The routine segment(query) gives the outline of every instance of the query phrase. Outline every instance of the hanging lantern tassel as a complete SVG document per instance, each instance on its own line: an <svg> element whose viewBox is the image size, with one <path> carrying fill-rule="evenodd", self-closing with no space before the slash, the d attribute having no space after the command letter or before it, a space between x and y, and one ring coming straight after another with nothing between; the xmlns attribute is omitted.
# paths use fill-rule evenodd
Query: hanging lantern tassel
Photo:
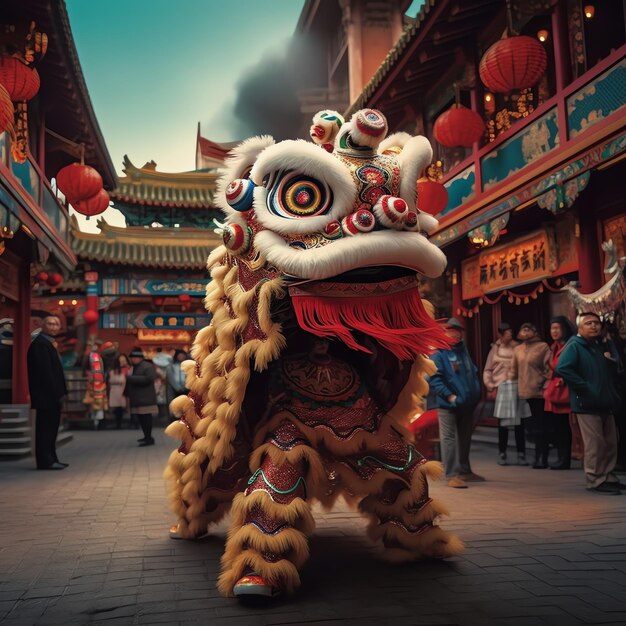
<svg viewBox="0 0 626 626"><path fill-rule="evenodd" d="M15 111L15 120L14 131L15 135L12 142L11 148L11 152L13 160L18 163L23 163L27 160L28 150L28 129L27 106L26 102L18 102Z"/></svg>

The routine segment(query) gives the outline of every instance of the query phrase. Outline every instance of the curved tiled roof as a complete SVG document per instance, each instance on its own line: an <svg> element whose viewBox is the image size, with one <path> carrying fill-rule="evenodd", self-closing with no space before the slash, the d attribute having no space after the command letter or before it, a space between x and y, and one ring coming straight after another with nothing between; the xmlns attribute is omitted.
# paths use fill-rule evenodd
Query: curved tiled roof
<svg viewBox="0 0 626 626"><path fill-rule="evenodd" d="M117 182L117 176L96 117L80 63L64 0L22 0L13 3L3 3L10 12L10 4L15 5L15 10L23 19L34 20L38 30L47 34L49 43L47 52L37 67L41 78L41 91L46 113L45 127L77 144L85 144L85 162L96 168L103 178L105 189L112 189ZM46 175L50 178L62 167L77 159L75 155L67 152L67 144L60 149L48 152L46 156Z"/></svg>
<svg viewBox="0 0 626 626"><path fill-rule="evenodd" d="M71 235L70 240L73 251L80 259L121 265L182 269L205 269L208 255L218 246L222 244L222 239L210 230L187 228L151 228L137 227L129 228L112 226L102 219L98 220L99 233L89 233L80 231L75 216L71 220Z"/></svg>
<svg viewBox="0 0 626 626"><path fill-rule="evenodd" d="M111 199L118 202L134 205L161 207L192 208L206 209L214 208L213 198L219 173L216 171L206 172L165 173L156 171L156 163L152 161L139 168L133 165L127 156L124 156L124 170L126 176L119 179L118 187L110 193Z"/></svg>

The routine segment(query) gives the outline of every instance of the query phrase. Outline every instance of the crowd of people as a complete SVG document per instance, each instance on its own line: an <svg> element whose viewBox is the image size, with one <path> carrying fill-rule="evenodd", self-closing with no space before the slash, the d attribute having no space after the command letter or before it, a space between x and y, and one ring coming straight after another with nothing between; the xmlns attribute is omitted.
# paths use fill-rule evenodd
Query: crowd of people
<svg viewBox="0 0 626 626"><path fill-rule="evenodd" d="M577 316L576 325L564 316L552 317L549 329L551 344L543 340L535 324L528 322L522 324L515 339L513 328L507 323L499 324L497 337L490 350L482 374L486 402L482 402L479 370L472 360L464 342L465 326L455 317L444 323L452 344L450 349L437 351L433 358L438 371L430 377L429 407L437 408L442 461L448 486L467 489L468 483L486 480L472 471L469 458L472 433L477 420L488 415L498 418L498 465L509 465L508 448L509 429L514 431L517 465L527 466L526 439L534 442L533 469L568 470L571 466L572 433L569 420L574 420L580 430L584 450L583 465L588 489L600 494L617 495L626 487L615 474L618 457L618 443L625 444L618 431L624 418L625 354L618 335L610 333L596 313L584 312ZM548 465L550 447L557 450L557 462Z"/></svg>
<svg viewBox="0 0 626 626"><path fill-rule="evenodd" d="M584 449L583 466L588 489L601 494L616 495L626 488L615 475L618 458L618 442L624 449L625 353L619 336L610 333L596 313L578 314L575 326L567 317L557 316L549 321L550 344L543 340L535 324L523 322L515 338L513 328L507 323L500 324L482 371L483 402L480 372L466 347L464 323L453 317L447 320L445 327L451 341L450 349L437 351L432 357L438 371L429 377L430 391L429 406L437 409L442 460L448 487L467 488L468 483L486 480L473 471L470 462L472 432L478 420L487 415L498 418L498 465L509 465L508 447L509 431L514 431L517 465L527 466L526 440L534 442L533 469L567 470L571 468L572 422L579 428ZM133 348L129 355L120 354L112 343L95 340L88 346L83 363L87 378L87 388L83 402L95 429L103 427L107 414L119 430L127 417L131 428L141 428L143 435L137 442L143 447L153 445L152 428L154 417L160 415L172 419L167 409L174 398L187 393L185 371L180 365L190 357L184 350L175 350L173 355L160 350L149 361L140 347ZM55 447L63 399L67 392L63 369L55 343L62 324L57 316L47 316L29 346L27 361L31 403L36 412L36 461L38 469L64 469L68 465L59 461ZM557 450L556 462L548 464L551 446Z"/></svg>
<svg viewBox="0 0 626 626"><path fill-rule="evenodd" d="M168 421L175 418L169 414L169 404L176 397L187 393L186 376L181 364L189 358L187 352L176 349L172 355L160 349L150 361L139 347L134 347L128 356L118 352L114 344L95 339L88 345L82 364L88 382L83 400L87 414L95 429L103 429L108 415L117 429L121 429L127 417L130 428L141 428L143 435L138 441L141 447L153 445L152 428L154 416L162 415ZM56 440L59 429L62 405L67 389L63 367L56 345L56 338L61 330L61 322L58 316L48 316L43 320L40 332L34 335L27 354L27 365L31 405L35 412L35 447L37 468L43 470L63 470L69 465L59 461L56 451Z"/></svg>

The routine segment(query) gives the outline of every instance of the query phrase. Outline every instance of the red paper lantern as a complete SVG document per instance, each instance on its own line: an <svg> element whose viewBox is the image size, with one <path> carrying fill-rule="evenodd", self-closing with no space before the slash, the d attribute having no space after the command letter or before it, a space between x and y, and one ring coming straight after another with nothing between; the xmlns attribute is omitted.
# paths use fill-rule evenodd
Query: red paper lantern
<svg viewBox="0 0 626 626"><path fill-rule="evenodd" d="M102 189L92 197L77 202L72 204L73 208L80 214L87 216L87 220L91 216L98 215L102 213L108 208L110 199L107 190Z"/></svg>
<svg viewBox="0 0 626 626"><path fill-rule="evenodd" d="M98 310L88 309L83 313L83 319L85 323L89 325L97 323L99 317Z"/></svg>
<svg viewBox="0 0 626 626"><path fill-rule="evenodd" d="M56 287L60 286L63 282L63 275L57 272L53 272L48 275L46 282L50 287Z"/></svg>
<svg viewBox="0 0 626 626"><path fill-rule="evenodd" d="M49 277L48 273L43 271L39 271L35 276L35 281L40 285L48 284L47 283L47 281Z"/></svg>
<svg viewBox="0 0 626 626"><path fill-rule="evenodd" d="M38 93L40 85L40 79L36 70L28 66L18 58L3 54L0 58L0 82L5 88L9 94L12 101L27 101L31 99Z"/></svg>
<svg viewBox="0 0 626 626"><path fill-rule="evenodd" d="M446 208L448 201L448 190L440 183L424 177L417 180L417 205L418 209L432 215L436 215L440 213Z"/></svg>
<svg viewBox="0 0 626 626"><path fill-rule="evenodd" d="M547 65L547 54L541 43L533 37L525 36L515 36L497 41L487 50L480 61L479 72L481 80L486 87L493 92L504 93L531 87L539 81L545 72Z"/></svg>
<svg viewBox="0 0 626 626"><path fill-rule="evenodd" d="M63 193L72 205L95 196L102 190L103 184L102 178L98 172L90 166L77 163L73 163L61 169L57 174L56 178L58 187Z"/></svg>
<svg viewBox="0 0 626 626"><path fill-rule="evenodd" d="M178 297L179 301L185 303L191 302L190 301L191 299L189 294L180 294Z"/></svg>
<svg viewBox="0 0 626 626"><path fill-rule="evenodd" d="M159 307L163 305L165 301L165 298L163 297L158 297L158 296L152 298L152 303L153 301L154 306Z"/></svg>
<svg viewBox="0 0 626 626"><path fill-rule="evenodd" d="M0 134L13 126L14 120L14 113L15 113L12 101L8 92L0 82Z"/></svg>
<svg viewBox="0 0 626 626"><path fill-rule="evenodd" d="M455 147L459 146L471 148L475 142L479 141L483 135L485 128L484 121L478 113L461 105L453 105L451 108L440 115L435 122L433 132L435 139L442 145L448 147Z"/></svg>

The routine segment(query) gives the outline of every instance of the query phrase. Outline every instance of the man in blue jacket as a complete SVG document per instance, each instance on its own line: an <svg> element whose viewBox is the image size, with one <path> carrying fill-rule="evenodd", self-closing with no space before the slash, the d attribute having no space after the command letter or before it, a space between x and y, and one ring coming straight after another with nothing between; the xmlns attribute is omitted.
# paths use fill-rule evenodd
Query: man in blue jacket
<svg viewBox="0 0 626 626"><path fill-rule="evenodd" d="M616 384L616 378L618 374L619 358L608 342L602 341L602 324L599 316L594 313L581 313L578 317L578 335L569 340L560 356L555 373L564 379L570 391L570 405L577 418L584 444L584 468L588 489L597 493L608 495L619 495L626 485L620 484L614 472L617 458L617 438L614 414L620 404L620 399Z"/></svg>
<svg viewBox="0 0 626 626"><path fill-rule="evenodd" d="M431 392L430 398L438 409L438 413L442 459L448 486L456 488L467 488L466 481L481 481L485 479L471 471L469 456L473 423L473 411L480 398L480 385L477 367L472 361L464 342L464 327L458 319L451 317L445 325L452 344L450 349L437 351L432 357L438 372L429 378Z"/></svg>

